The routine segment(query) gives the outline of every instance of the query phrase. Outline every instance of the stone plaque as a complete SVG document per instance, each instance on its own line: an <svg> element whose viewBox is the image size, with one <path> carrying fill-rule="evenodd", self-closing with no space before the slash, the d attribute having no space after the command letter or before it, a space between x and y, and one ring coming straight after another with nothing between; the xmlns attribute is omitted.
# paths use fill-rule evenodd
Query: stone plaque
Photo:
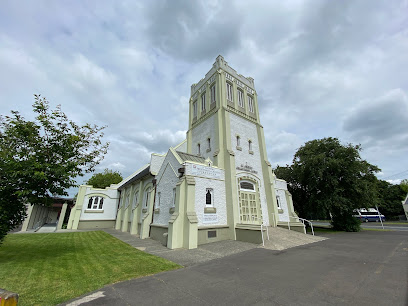
<svg viewBox="0 0 408 306"><path fill-rule="evenodd" d="M218 215L216 214L204 214L203 223L208 224L214 223L218 223Z"/></svg>

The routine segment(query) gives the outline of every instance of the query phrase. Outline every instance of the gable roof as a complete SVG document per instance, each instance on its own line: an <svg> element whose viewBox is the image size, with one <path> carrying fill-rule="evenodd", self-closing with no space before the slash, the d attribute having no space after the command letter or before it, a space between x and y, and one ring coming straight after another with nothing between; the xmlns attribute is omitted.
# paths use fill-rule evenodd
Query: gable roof
<svg viewBox="0 0 408 306"><path fill-rule="evenodd" d="M117 185L118 190L120 190L127 186L128 185L148 175L152 175L150 172L150 164L148 164L146 165L134 173L130 176L125 179Z"/></svg>
<svg viewBox="0 0 408 306"><path fill-rule="evenodd" d="M185 161L189 161L201 163L205 164L205 158L200 156L191 154L178 151L176 151L179 156L182 160L183 162Z"/></svg>

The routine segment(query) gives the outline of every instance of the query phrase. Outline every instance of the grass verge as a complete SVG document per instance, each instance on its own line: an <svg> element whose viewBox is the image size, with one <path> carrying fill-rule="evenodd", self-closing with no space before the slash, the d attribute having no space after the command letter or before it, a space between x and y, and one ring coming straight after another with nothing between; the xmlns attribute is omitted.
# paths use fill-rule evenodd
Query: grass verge
<svg viewBox="0 0 408 306"><path fill-rule="evenodd" d="M181 266L161 258L140 251L102 231L95 231L91 232L58 233L42 234L16 234L8 235L0 249L0 288L20 294L19 305L54 305L100 288L108 284L129 279L153 274L164 271L180 268Z"/></svg>

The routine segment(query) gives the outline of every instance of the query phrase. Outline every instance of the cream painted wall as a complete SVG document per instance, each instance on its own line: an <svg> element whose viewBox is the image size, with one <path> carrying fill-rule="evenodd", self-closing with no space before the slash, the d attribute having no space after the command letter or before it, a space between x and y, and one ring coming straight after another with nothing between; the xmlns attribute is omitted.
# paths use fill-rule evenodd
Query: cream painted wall
<svg viewBox="0 0 408 306"><path fill-rule="evenodd" d="M119 195L119 192L115 189L108 188L104 189L98 189L87 186L81 213L80 221L91 220L112 220L116 219L117 207L117 203ZM103 209L103 213L97 212L98 210L94 212L85 212L88 208L87 209L89 198L93 196L103 196L104 198Z"/></svg>

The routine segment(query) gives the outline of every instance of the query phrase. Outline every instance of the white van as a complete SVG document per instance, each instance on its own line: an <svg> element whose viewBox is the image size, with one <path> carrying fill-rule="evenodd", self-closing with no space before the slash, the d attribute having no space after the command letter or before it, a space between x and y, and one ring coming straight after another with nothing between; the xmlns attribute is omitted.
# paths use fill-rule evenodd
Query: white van
<svg viewBox="0 0 408 306"><path fill-rule="evenodd" d="M354 213L353 217L359 218L362 222L364 221L365 222L374 221L379 222L381 217L382 222L383 221L385 221L385 216L380 213L377 209L373 208L368 208L368 210L364 208L360 208L362 209L357 209L353 211Z"/></svg>

